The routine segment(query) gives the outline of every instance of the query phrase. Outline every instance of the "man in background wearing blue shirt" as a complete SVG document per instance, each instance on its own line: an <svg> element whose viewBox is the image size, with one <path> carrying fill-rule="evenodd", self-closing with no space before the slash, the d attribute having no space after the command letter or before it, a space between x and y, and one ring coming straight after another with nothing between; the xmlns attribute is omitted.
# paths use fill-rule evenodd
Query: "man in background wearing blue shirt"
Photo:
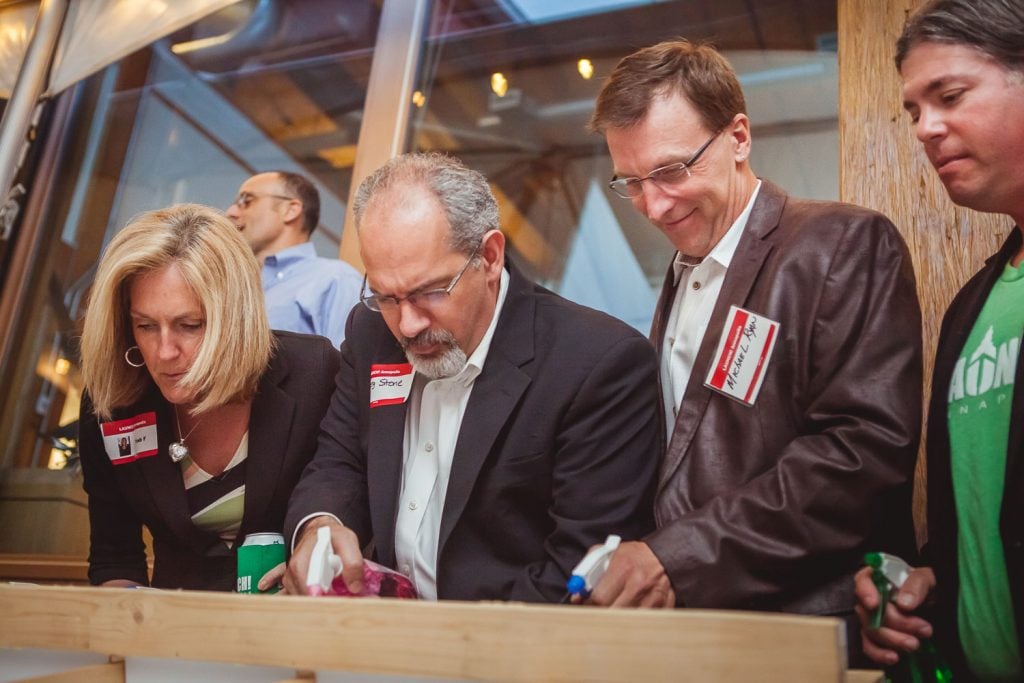
<svg viewBox="0 0 1024 683"><path fill-rule="evenodd" d="M262 280L271 328L326 336L337 348L343 339L345 322L352 307L358 303L362 279L355 269L343 261L318 257L309 237L319 223L320 203L318 191L310 181L298 174L281 171L272 171L252 176L243 183L235 200L227 209L227 215L239 229L262 265Z"/></svg>

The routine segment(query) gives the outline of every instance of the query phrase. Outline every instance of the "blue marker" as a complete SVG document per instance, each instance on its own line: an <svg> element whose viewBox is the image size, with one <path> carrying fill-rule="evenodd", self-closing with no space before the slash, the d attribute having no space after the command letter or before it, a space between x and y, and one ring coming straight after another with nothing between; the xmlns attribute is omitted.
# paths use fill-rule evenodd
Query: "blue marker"
<svg viewBox="0 0 1024 683"><path fill-rule="evenodd" d="M608 568L612 555L621 543L621 538L617 535L609 535L604 544L589 551L574 569L570 578L567 583L567 589L569 596L577 595L584 599L589 596Z"/></svg>

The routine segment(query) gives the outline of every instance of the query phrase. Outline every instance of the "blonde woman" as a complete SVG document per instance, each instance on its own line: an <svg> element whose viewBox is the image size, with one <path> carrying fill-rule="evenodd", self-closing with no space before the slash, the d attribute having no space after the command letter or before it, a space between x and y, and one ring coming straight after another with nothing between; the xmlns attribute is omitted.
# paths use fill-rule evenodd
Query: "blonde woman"
<svg viewBox="0 0 1024 683"><path fill-rule="evenodd" d="M81 350L84 385L79 445L89 503L91 538L89 577L92 584L232 590L236 574L235 550L247 533L281 532L289 495L315 449L319 423L332 393L340 355L324 337L270 331L265 313L258 263L232 224L218 211L198 205L182 205L141 214L113 238L101 259L84 322ZM148 578L142 526L152 533L154 558L152 580ZM260 584L276 583L278 572L270 572Z"/></svg>

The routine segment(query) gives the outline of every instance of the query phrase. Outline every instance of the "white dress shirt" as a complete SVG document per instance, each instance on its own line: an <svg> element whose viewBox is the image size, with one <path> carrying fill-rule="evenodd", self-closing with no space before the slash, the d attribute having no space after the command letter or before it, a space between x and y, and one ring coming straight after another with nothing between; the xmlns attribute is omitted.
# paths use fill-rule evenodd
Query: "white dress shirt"
<svg viewBox="0 0 1024 683"><path fill-rule="evenodd" d="M729 266L746 225L761 184L760 179L744 209L708 255L698 263L688 262L686 257L677 251L673 264L676 292L665 330L662 353L661 373L668 439L672 437L679 408L693 369L695 359L703 340Z"/></svg>
<svg viewBox="0 0 1024 683"><path fill-rule="evenodd" d="M496 309L485 334L461 371L452 377L430 380L416 374L410 395L405 427L403 474L395 532L395 552L399 571L412 579L420 598L437 600L436 573L440 525L453 457L462 422L475 380L482 371L507 292L509 276L507 271L502 270Z"/></svg>

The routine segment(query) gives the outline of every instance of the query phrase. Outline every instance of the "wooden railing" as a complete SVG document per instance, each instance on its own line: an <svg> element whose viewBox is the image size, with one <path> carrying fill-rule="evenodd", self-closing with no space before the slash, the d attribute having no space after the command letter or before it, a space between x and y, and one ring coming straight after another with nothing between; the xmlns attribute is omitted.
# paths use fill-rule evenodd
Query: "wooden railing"
<svg viewBox="0 0 1024 683"><path fill-rule="evenodd" d="M610 610L584 607L270 596L52 586L0 585L0 672L11 673L13 664L52 651L95 654L103 660L37 680L43 681L130 681L133 657L207 662L215 673L218 661L257 667L285 667L288 674L271 680L354 680L337 671L432 677L450 680L520 681L807 681L812 683L881 680L876 672L846 672L841 622L826 618L699 610Z"/></svg>
<svg viewBox="0 0 1024 683"><path fill-rule="evenodd" d="M31 554L0 554L0 580L9 581L25 581L43 583L80 584L84 585L88 583L87 571L89 563L85 557L69 555Z"/></svg>

